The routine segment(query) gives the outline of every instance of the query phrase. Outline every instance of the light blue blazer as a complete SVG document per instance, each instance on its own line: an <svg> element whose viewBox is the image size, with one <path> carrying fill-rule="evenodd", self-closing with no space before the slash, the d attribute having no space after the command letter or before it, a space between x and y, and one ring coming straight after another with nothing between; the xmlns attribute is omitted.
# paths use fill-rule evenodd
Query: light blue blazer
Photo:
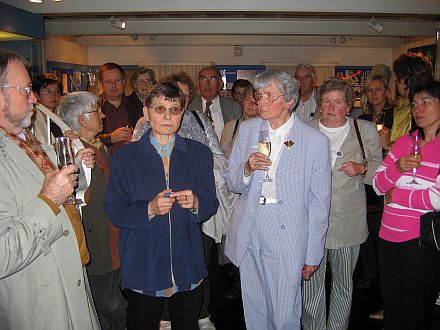
<svg viewBox="0 0 440 330"><path fill-rule="evenodd" d="M295 117L288 139L295 142L291 149L284 145L276 174L276 189L278 204L278 215L282 230L280 236L273 239L282 240L283 251L282 260L290 276L298 286L301 279L301 271L304 265L318 265L323 258L325 238L328 225L331 191L331 176L330 149L328 138L317 130L308 126ZM262 186L263 171L255 171L248 184L243 183L244 171L244 166L250 154L258 150L258 132L262 129L268 129L270 123L260 118L245 120L241 125L232 152L228 169L224 174L231 191L241 194L234 207L233 213L229 223L225 246L225 252L228 257L235 265L240 266L246 252L256 220L259 207L265 207L258 204Z"/></svg>

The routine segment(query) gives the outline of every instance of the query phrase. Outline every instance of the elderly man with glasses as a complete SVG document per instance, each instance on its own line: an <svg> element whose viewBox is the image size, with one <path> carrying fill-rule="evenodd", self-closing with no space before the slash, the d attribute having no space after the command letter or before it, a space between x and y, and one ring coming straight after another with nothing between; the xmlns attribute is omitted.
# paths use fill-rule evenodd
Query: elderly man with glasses
<svg viewBox="0 0 440 330"><path fill-rule="evenodd" d="M225 253L234 264L239 267L240 272L245 321L248 329L300 329L301 305L301 278L308 280L316 270L324 255L324 241L328 223L331 189L331 173L329 149L329 141L323 134L301 122L291 110L298 100L299 82L285 71L269 70L256 75L255 82L257 92L255 96L260 116L246 120L241 125L231 154L229 167L225 174L230 189L240 195L234 209L229 225L225 248Z"/></svg>
<svg viewBox="0 0 440 330"><path fill-rule="evenodd" d="M37 99L31 89L30 78L26 68L26 60L18 54L5 50L0 50L0 263L0 329L82 329L87 330L100 329L91 297L84 266L89 259L79 214L74 206L64 204L71 195L76 184L78 167L72 164L58 170L54 161L56 157L53 147L39 142L27 127L31 124L32 108ZM77 159L93 167L94 159L91 149L81 149L77 155ZM81 186L85 181L80 171L79 176Z"/></svg>

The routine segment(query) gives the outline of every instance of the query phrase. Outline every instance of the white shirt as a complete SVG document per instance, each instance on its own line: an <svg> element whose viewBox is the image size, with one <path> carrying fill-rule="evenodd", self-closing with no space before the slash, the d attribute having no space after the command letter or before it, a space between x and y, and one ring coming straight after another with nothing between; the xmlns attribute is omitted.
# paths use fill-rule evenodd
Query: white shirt
<svg viewBox="0 0 440 330"><path fill-rule="evenodd" d="M269 168L268 174L270 178L275 181L269 182L263 182L261 196L265 196L267 198L271 198L276 199L276 184L275 179L278 166L284 148L288 148L283 144L288 138L291 129L293 125L295 115L292 115L287 122L275 130L269 127L269 132L271 143L271 152L270 157L272 164Z"/></svg>
<svg viewBox="0 0 440 330"><path fill-rule="evenodd" d="M300 98L299 101L298 105L296 108L296 113L299 119L304 122L307 122L313 119L316 111L316 104L315 91L314 89L311 95L308 100L307 100L303 102Z"/></svg>
<svg viewBox="0 0 440 330"><path fill-rule="evenodd" d="M319 130L328 137L330 141L331 151L331 155L332 169L337 158L344 156L340 150L343 143L348 135L350 128L349 122L347 119L346 122L343 126L335 128L329 128L323 125L319 121Z"/></svg>
<svg viewBox="0 0 440 330"><path fill-rule="evenodd" d="M224 126L224 122L223 117L221 110L219 98L219 96L217 96L212 102L211 106L210 107L211 114L214 124L214 129L219 140L220 141L222 134ZM202 97L201 96L203 113L206 115L205 111L206 107L206 103L207 101Z"/></svg>
<svg viewBox="0 0 440 330"><path fill-rule="evenodd" d="M276 199L276 187L275 178L279 161L283 152L284 148L288 148L283 143L288 140L289 133L293 125L295 116L293 114L287 122L278 128L274 130L269 126L269 132L271 143L271 149L270 158L272 162L272 166L269 167L269 177L275 181L269 182L263 182L261 196L268 198ZM243 176L243 182L247 185L250 181L252 176Z"/></svg>

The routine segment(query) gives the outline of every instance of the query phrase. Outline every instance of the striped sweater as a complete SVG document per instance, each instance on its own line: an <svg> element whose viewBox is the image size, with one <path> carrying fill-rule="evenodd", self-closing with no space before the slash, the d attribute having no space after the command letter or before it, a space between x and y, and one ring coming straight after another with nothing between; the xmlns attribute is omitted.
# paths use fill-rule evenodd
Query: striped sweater
<svg viewBox="0 0 440 330"><path fill-rule="evenodd" d="M412 171L400 173L395 163L399 158L410 154L411 146L411 137L407 135L401 137L397 140L384 160L378 168L373 177L373 187L378 195L385 195L390 189L395 188L392 197L392 203L385 205L379 235L382 239L393 242L402 242L417 238L419 237L420 225L420 215L430 211L440 209L440 177L439 173L440 157L440 135L422 147L422 161L421 165L416 172L416 180L421 184L408 184L412 179Z"/></svg>

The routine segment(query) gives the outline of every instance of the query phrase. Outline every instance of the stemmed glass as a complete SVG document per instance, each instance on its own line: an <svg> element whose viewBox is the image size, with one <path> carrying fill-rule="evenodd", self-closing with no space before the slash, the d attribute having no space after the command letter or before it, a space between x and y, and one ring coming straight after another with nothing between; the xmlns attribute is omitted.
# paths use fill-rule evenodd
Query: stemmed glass
<svg viewBox="0 0 440 330"><path fill-rule="evenodd" d="M269 130L262 130L260 131L259 132L259 149L258 151L268 157L270 156L271 150L271 144ZM274 180L269 177L268 171L266 171L263 180L260 182L271 182Z"/></svg>
<svg viewBox="0 0 440 330"><path fill-rule="evenodd" d="M384 111L380 112L375 120L376 125L377 129L377 131L379 131L383 129L384 125L384 112L382 112Z"/></svg>
<svg viewBox="0 0 440 330"><path fill-rule="evenodd" d="M73 150L71 138L67 137L56 137L55 140L54 145L57 156L57 163L59 169L66 167L71 164L75 163L74 155L75 155ZM73 193L66 201L67 204L76 204L77 201Z"/></svg>
<svg viewBox="0 0 440 330"><path fill-rule="evenodd" d="M422 140L419 134L415 134L417 135L412 135L411 140L411 156L420 161L422 160L421 149L421 140ZM412 168L413 177L412 181L408 182L410 184L420 184L416 181L415 176L416 172L416 168Z"/></svg>

